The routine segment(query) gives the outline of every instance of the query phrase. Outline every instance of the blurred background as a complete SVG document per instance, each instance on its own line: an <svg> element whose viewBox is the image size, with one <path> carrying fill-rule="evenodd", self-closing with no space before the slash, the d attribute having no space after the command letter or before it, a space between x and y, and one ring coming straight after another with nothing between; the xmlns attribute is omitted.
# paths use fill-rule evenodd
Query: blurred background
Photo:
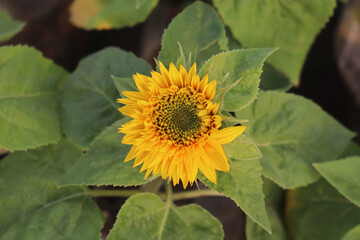
<svg viewBox="0 0 360 240"><path fill-rule="evenodd" d="M74 71L79 61L86 56L108 46L116 46L132 52L154 66L154 59L160 49L160 42L163 31L174 17L188 4L193 1L182 0L161 0L146 21L133 27L116 30L89 31L75 27L69 20L70 16L69 10L72 0L0 0L0 6L8 12L16 19L25 21L26 25L22 31L9 40L0 45L8 45L25 44L34 47L42 52L45 56L66 69L70 72ZM333 16L325 27L316 38L308 55L302 71L300 85L289 90L290 92L305 96L318 104L326 111L348 128L357 133L356 141L360 144L360 0L354 0L346 4L339 2ZM226 239L245 239L244 228L245 217L241 210L229 198L212 198L200 198L193 201L205 207L223 223L226 236ZM115 219L117 212L125 200L101 198L103 199L96 199L108 220L103 230L103 237L105 238ZM176 202L181 205L192 201Z"/></svg>

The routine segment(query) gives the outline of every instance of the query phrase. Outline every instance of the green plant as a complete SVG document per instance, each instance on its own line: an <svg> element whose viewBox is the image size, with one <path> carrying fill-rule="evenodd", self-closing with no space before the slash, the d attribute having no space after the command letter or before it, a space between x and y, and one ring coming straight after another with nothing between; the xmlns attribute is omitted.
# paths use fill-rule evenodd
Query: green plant
<svg viewBox="0 0 360 240"><path fill-rule="evenodd" d="M350 139L355 135L307 98L283 92L298 81L304 58L316 34L328 19L335 6L335 1L267 1L265 7L260 7L259 1L233 0L213 1L228 28L229 32L213 7L201 2L194 2L173 19L162 38L162 48L156 60L162 62L168 68L171 63L185 66L188 72L193 63L197 64L199 77L209 76L209 80L216 79L218 83L214 101L220 104L218 112L223 117L222 128L241 124L247 127L246 131L232 142L223 145L230 167L230 172L217 171L217 183L210 182L200 171L197 178L206 185L207 189L173 192L171 184L161 179L159 174L145 178L140 166L134 167L132 162L123 162L132 147L121 143L124 135L117 130L130 119L121 114L116 99L124 98L123 91L137 91L132 75L138 73L150 76L151 66L133 54L114 47L107 48L83 59L73 73L69 73L46 58L33 48L25 46L5 46L0 48L0 146L12 152L0 162L0 239L98 239L104 222L103 213L90 197L129 197L119 212L108 239L222 239L224 235L220 222L204 209L194 204L178 207L174 201L202 196L228 196L248 215L246 230L248 239L288 239L290 235L295 239L355 239L360 225L360 197L359 192L360 150ZM3 31L0 24L0 39L3 40L22 28L23 23L13 23L10 30ZM286 193L286 227L281 212L282 189L291 190ZM88 186L108 185L126 187L119 189L99 189ZM133 25L117 21L109 27ZM259 15L263 16L268 25L260 23ZM236 49L241 46L256 48ZM260 85L260 76L265 83ZM146 1L135 1L141 5ZM153 8L157 1L151 1ZM89 21L87 28L93 28ZM160 191L163 184L165 192Z"/></svg>

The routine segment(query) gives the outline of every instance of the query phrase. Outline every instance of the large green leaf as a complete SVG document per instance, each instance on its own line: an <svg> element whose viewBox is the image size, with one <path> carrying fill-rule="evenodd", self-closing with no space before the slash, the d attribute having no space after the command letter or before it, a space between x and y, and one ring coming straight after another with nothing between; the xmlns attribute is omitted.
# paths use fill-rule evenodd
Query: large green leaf
<svg viewBox="0 0 360 240"><path fill-rule="evenodd" d="M341 196L334 188L322 179L311 185L288 192L286 204L286 216L288 229L293 240L307 240L311 239L322 240L339 240L343 235L360 222L360 209L349 201Z"/></svg>
<svg viewBox="0 0 360 240"><path fill-rule="evenodd" d="M114 47L110 47L91 55L81 61L78 67L70 77L64 87L62 97L62 126L65 134L72 140L85 148L93 139L98 134L107 126L111 124L122 116L117 109L121 106L116 103L116 99L120 96L115 86L111 77L113 75L120 77L130 77L137 72L144 73L149 73L151 68L146 62L138 58L134 55Z"/></svg>
<svg viewBox="0 0 360 240"><path fill-rule="evenodd" d="M287 77L282 73L276 69L270 64L266 62L265 61L263 68L263 72L261 76L260 87L260 89L265 90L272 90L285 91L289 89L292 85L289 78ZM227 26L226 29L226 34L227 34L229 50L242 49L243 47L233 36L229 28Z"/></svg>
<svg viewBox="0 0 360 240"><path fill-rule="evenodd" d="M264 195L262 190L261 167L257 159L251 160L243 160L231 159L229 163L230 167L230 171L228 173L222 172L217 172L217 184L214 184L201 174L199 176L200 180L212 189L224 194L234 200L239 207L254 221L267 231L271 232L270 224L266 212L265 208Z"/></svg>
<svg viewBox="0 0 360 240"><path fill-rule="evenodd" d="M360 156L355 157L351 157L344 159L336 161L332 161L318 164L314 164L314 166L325 179L337 189L337 190L354 203L360 207Z"/></svg>
<svg viewBox="0 0 360 240"><path fill-rule="evenodd" d="M114 83L116 87L119 92L121 97L125 97L122 94L123 91L139 91L137 88L137 87L133 78L121 78L113 76L112 76Z"/></svg>
<svg viewBox="0 0 360 240"><path fill-rule="evenodd" d="M344 158L350 157L353 156L360 156L360 147L356 142L352 141L351 141L346 147L343 151L339 157L339 159Z"/></svg>
<svg viewBox="0 0 360 240"><path fill-rule="evenodd" d="M133 26L138 23L143 22L157 4L159 0L134 0L130 1L126 0L75 0L70 9L71 16L70 19L73 24L79 27L87 29L96 29L101 30L105 29L120 28L128 26Z"/></svg>
<svg viewBox="0 0 360 240"><path fill-rule="evenodd" d="M270 206L279 211L282 211L283 209L283 201L285 190L280 187L272 181L264 177L263 178L263 190L265 197L265 201L267 206Z"/></svg>
<svg viewBox="0 0 360 240"><path fill-rule="evenodd" d="M140 185L153 179L151 178L144 179L145 173L139 173L140 169L140 166L133 168L133 163L132 161L124 163L124 160L128 153L131 147L130 145L126 145L121 143L124 134L118 132L118 128L127 121L130 119L126 118L116 122L107 128L97 137L95 139L90 148L66 173L61 179L61 184L64 185L74 184L97 185L110 185L123 186Z"/></svg>
<svg viewBox="0 0 360 240"><path fill-rule="evenodd" d="M142 239L175 240L210 240L223 239L223 231L220 223L209 213L198 205L192 204L181 207L177 207L170 202L163 203L160 198L153 194L147 193L143 193L132 196L128 199L122 207L118 214L115 224L108 237L109 240L115 240L120 239L125 240Z"/></svg>
<svg viewBox="0 0 360 240"><path fill-rule="evenodd" d="M247 160L258 159L262 157L262 155L260 151L254 143L247 137L243 134L242 134L233 141L229 143L223 145L223 147L227 156L227 157L242 160Z"/></svg>
<svg viewBox="0 0 360 240"><path fill-rule="evenodd" d="M223 101L225 110L232 111L239 110L250 104L257 96L262 68L264 61L275 49L244 49L240 50L235 50L219 53L208 60L203 66L200 71L200 77L208 73L210 80L215 79L218 81L217 92L214 101Z"/></svg>
<svg viewBox="0 0 360 240"><path fill-rule="evenodd" d="M272 234L270 234L263 229L258 225L252 221L249 217L247 217L246 224L246 234L247 240L287 240L288 238L284 227L279 215L276 211L272 206L267 206L267 212L271 224Z"/></svg>
<svg viewBox="0 0 360 240"><path fill-rule="evenodd" d="M43 145L57 142L61 136L60 121L59 121L57 93L60 84L64 81L67 76L66 71L56 65L51 61L43 57L41 53L32 48L24 46L18 46L14 47L0 47L0 54L0 145L9 150L24 150L30 148L34 148Z"/></svg>
<svg viewBox="0 0 360 240"><path fill-rule="evenodd" d="M233 33L234 37L239 40L244 47L280 47L279 51L269 58L269 62L277 69L288 77L294 84L298 84L299 80L299 76L308 51L316 35L325 24L331 15L336 4L336 0L323 0L319 1L309 0L294 1L284 0L272 0L268 1L258 0L214 0L214 4L218 9L226 25L228 25Z"/></svg>
<svg viewBox="0 0 360 240"><path fill-rule="evenodd" d="M62 140L56 145L52 145L25 152L16 152L11 154L0 162L0 239L13 240L23 240L32 239L36 240L61 239L99 239L100 231L103 224L103 217L101 212L96 205L87 195L87 189L80 187L70 187L58 188L57 185L58 178L81 156L82 152L78 147L66 140Z"/></svg>
<svg viewBox="0 0 360 240"><path fill-rule="evenodd" d="M288 239L282 219L283 203L284 191L277 185L268 179L264 178L263 189L265 196L265 201L267 213L271 224L272 234L270 234L263 229L258 225L252 221L248 216L246 222L246 234L247 240L284 240Z"/></svg>
<svg viewBox="0 0 360 240"><path fill-rule="evenodd" d="M219 17L213 8L206 4L198 1L189 6L181 13L174 18L167 29L164 33L162 39L162 48L157 59L162 61L165 66L168 66L170 62L176 62L179 56L179 44L181 45L185 55L187 56L191 53L192 60L200 66L206 60L214 54L227 49L227 40L224 28Z"/></svg>
<svg viewBox="0 0 360 240"><path fill-rule="evenodd" d="M265 61L263 68L263 72L261 76L260 86L260 89L264 90L268 90L287 91L293 84L288 77L285 76L285 75L275 68L270 64L266 62Z"/></svg>
<svg viewBox="0 0 360 240"><path fill-rule="evenodd" d="M343 240L360 240L360 225L358 225L352 229L347 233L346 234L343 238L340 239Z"/></svg>
<svg viewBox="0 0 360 240"><path fill-rule="evenodd" d="M284 188L293 188L309 184L317 180L320 176L312 166L312 163L328 161L336 158L343 150L350 140L353 134L311 101L296 95L270 91L260 93L258 99L249 107L235 113L237 118L242 119L248 119L249 123L244 123L247 127L246 132L247 136L255 142L264 156L260 161L263 168L263 174Z"/></svg>
<svg viewBox="0 0 360 240"><path fill-rule="evenodd" d="M0 42L6 41L7 40L17 33L22 30L22 29L25 25L23 22L12 19L10 15L8 14L0 7Z"/></svg>

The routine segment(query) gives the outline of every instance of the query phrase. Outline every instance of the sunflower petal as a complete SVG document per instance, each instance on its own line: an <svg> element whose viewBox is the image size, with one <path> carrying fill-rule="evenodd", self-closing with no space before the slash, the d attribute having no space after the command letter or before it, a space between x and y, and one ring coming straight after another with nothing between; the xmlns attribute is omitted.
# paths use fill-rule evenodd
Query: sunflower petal
<svg viewBox="0 0 360 240"><path fill-rule="evenodd" d="M233 141L246 130L246 126L236 126L234 127L230 127L219 130L215 137L216 141L220 143L221 144L225 144Z"/></svg>

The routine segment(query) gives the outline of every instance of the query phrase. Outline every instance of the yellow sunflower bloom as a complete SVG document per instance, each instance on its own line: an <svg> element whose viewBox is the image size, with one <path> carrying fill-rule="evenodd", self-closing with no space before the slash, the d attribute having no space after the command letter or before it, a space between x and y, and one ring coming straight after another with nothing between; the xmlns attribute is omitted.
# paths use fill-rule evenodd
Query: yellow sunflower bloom
<svg viewBox="0 0 360 240"><path fill-rule="evenodd" d="M216 80L208 81L208 74L200 80L196 72L196 63L192 66L189 72L182 66L178 69L171 63L168 71L159 61L160 73L152 70L151 77L139 74L133 75L138 91L123 91L122 94L128 98L118 99L118 102L125 105L118 110L133 119L120 127L119 132L124 133L122 144L133 145L126 158L125 163L135 158L134 167L142 164L141 172L146 170L145 179L150 173L154 175L160 173L163 179L170 178L175 186L181 180L184 188L195 181L199 170L212 182L216 184L216 170L228 172L229 168L228 160L222 145L230 142L245 131L246 126L238 126L221 129L222 117L217 114L219 103L212 103L216 89Z"/></svg>

